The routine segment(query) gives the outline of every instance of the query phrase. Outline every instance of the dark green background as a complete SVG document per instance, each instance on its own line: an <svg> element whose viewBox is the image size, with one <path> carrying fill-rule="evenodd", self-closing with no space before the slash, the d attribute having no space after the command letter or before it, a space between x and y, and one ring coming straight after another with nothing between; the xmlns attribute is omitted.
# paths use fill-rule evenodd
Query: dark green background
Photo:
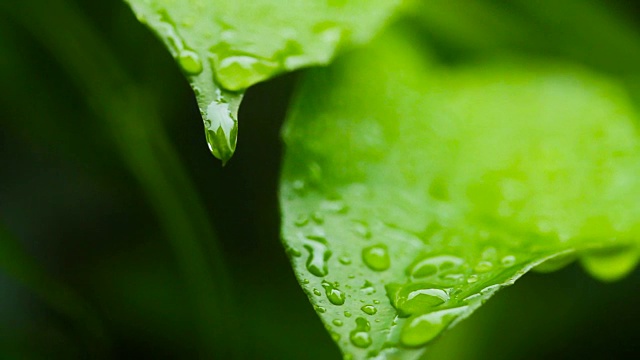
<svg viewBox="0 0 640 360"><path fill-rule="evenodd" d="M207 151L199 112L189 86L160 42L136 20L126 5L119 0L0 0L0 359L166 358L267 359L334 359L340 356L295 280L279 240L278 177L282 153L279 132L298 74L287 75L249 89L241 109L238 152L225 168ZM640 353L639 271L613 285L595 282L575 264L554 274L528 274L512 288L499 294L470 319L446 335L429 352L434 359L516 359L566 358L595 359L634 358ZM506 14L527 36L511 31L497 15L493 20L473 15L466 21L478 21L478 35L470 38L456 28L425 25L423 16L408 16L404 19L426 51L435 51L442 61L463 62L504 52L574 61L621 78L633 92L640 67L640 20L637 10L623 1L599 2L603 9L611 10L616 24L622 24L629 39L621 39L619 32L593 20L610 13L566 11L565 5L576 1L542 1L538 12L516 2L486 0L481 3ZM204 313L202 299L210 295L212 306ZM221 274L220 258L230 274Z"/></svg>

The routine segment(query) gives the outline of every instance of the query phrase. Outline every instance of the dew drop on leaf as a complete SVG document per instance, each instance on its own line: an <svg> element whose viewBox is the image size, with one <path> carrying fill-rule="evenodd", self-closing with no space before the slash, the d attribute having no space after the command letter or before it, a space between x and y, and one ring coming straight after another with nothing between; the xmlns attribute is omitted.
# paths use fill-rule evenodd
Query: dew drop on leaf
<svg viewBox="0 0 640 360"><path fill-rule="evenodd" d="M325 277L328 273L327 263L332 253L327 247L326 240L320 237L306 237L303 243L305 248L309 253L306 263L307 270L312 274L318 277Z"/></svg>
<svg viewBox="0 0 640 360"><path fill-rule="evenodd" d="M361 310L365 313L369 315L373 315L377 313L377 309L375 306L371 305L365 305L361 307Z"/></svg>
<svg viewBox="0 0 640 360"><path fill-rule="evenodd" d="M203 70L203 66L199 56L193 51L184 49L180 52L178 56L178 62L180 66L185 73L189 75L196 75L200 74Z"/></svg>
<svg viewBox="0 0 640 360"><path fill-rule="evenodd" d="M344 304L346 299L346 295L345 294L330 283L326 281L323 281L322 286L324 287L327 299L333 304L336 305L342 305Z"/></svg>
<svg viewBox="0 0 640 360"><path fill-rule="evenodd" d="M350 340L353 345L360 348L366 348L370 346L372 342L371 337L369 333L370 329L370 324L365 318L359 317L356 320L356 327L350 334Z"/></svg>
<svg viewBox="0 0 640 360"><path fill-rule="evenodd" d="M371 269L375 271L382 271L387 270L390 266L390 259L388 251L386 246L382 244L379 244L364 248L362 252L362 258L364 263Z"/></svg>

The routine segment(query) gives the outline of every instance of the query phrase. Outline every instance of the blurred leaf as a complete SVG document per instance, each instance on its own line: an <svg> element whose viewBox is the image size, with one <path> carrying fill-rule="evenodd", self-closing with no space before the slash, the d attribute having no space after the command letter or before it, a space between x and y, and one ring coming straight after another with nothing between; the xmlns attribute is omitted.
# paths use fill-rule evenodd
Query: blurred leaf
<svg viewBox="0 0 640 360"><path fill-rule="evenodd" d="M188 78L196 94L205 125L207 139L213 154L225 163L235 151L237 135L237 112L244 90L252 85L281 73L312 65L328 64L338 49L353 43L362 43L368 40L390 15L401 0L331 0L322 2L305 0L286 1L268 0L235 1L223 0L202 1L190 0L181 1L163 0L144 1L139 0L127 0L141 21L155 31L164 42Z"/></svg>
<svg viewBox="0 0 640 360"><path fill-rule="evenodd" d="M615 83L573 66L526 63L495 63L467 68L444 68L428 65L405 37L386 35L369 49L354 53L327 69L314 70L306 77L293 105L284 134L287 147L280 194L283 213L283 237L298 278L330 333L348 358L412 359L418 357L426 344L469 315L500 288L511 284L528 270L546 260L589 251L588 270L603 278L621 277L635 265L640 227L639 180L640 153L634 111L622 90ZM625 264L614 268L592 265L599 260L592 255L614 249Z"/></svg>

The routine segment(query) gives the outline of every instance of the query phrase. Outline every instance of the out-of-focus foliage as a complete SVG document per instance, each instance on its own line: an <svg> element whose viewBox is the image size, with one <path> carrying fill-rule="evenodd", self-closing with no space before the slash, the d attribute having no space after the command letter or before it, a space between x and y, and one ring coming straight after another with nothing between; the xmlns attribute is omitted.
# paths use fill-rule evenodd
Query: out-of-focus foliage
<svg viewBox="0 0 640 360"><path fill-rule="evenodd" d="M233 160L222 170L201 140L201 117L191 89L163 44L137 21L130 8L120 1L30 0L0 2L0 237L3 262L0 266L0 358L38 359L117 358L331 359L341 356L296 282L279 240L279 220L276 194L281 155L279 130L297 74L253 86L245 95L239 116L243 119L242 142ZM515 286L497 296L427 349L426 358L445 359L636 358L638 353L638 271L616 283L602 284L587 276L574 264L559 272L527 275ZM634 48L638 17L633 4L617 1L545 1L537 9L520 2L490 0L473 2L492 11L477 11L476 35L489 28L484 40L495 36L492 47L450 37L451 28L429 26L416 11L403 19L415 50L447 63L464 63L501 54L523 58L545 56L578 63L619 78L632 90L637 88ZM532 28L528 35L509 42L500 40L500 23L510 22ZM584 4L599 11L567 11L566 7ZM480 21L480 14L507 14L489 22Z"/></svg>
<svg viewBox="0 0 640 360"><path fill-rule="evenodd" d="M573 67L523 62L494 62L459 68L430 65L397 33L379 38L371 48L352 54L327 69L310 72L303 81L284 132L287 148L281 192L285 240L299 278L317 311L347 356L416 359L425 345L474 311L500 288L511 284L525 272L545 260L560 255L598 251L585 256L586 268L601 278L618 278L629 273L637 263L640 233L639 182L640 147L634 110L621 86Z"/></svg>

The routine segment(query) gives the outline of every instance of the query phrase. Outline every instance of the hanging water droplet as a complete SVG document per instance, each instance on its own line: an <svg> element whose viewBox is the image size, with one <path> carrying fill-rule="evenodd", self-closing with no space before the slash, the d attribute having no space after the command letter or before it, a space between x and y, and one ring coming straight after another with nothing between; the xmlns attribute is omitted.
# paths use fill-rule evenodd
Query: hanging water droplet
<svg viewBox="0 0 640 360"><path fill-rule="evenodd" d="M378 244L363 249L362 254L362 258L364 263L371 269L375 271L382 271L387 270L390 266L390 259L388 251L386 246L382 244Z"/></svg>
<svg viewBox="0 0 640 360"><path fill-rule="evenodd" d="M216 97L209 105L203 113L207 141L211 152L218 158L222 160L224 165L228 161L235 151L237 139L237 114L240 102L242 98L242 94L233 94L224 92L216 88Z"/></svg>
<svg viewBox="0 0 640 360"><path fill-rule="evenodd" d="M352 344L357 347L362 348L366 348L370 346L372 342L372 340L369 333L370 329L370 324L365 318L359 317L356 320L356 327L350 334L350 339Z"/></svg>
<svg viewBox="0 0 640 360"><path fill-rule="evenodd" d="M362 311L369 315L373 315L377 313L377 308L372 305L365 305L361 307L361 309Z"/></svg>
<svg viewBox="0 0 640 360"><path fill-rule="evenodd" d="M322 278L328 274L328 270L327 263L332 253L328 248L326 242L323 238L317 237L310 238L308 235L303 242L304 247L308 250L309 254L306 264L307 270L314 275Z"/></svg>
<svg viewBox="0 0 640 360"><path fill-rule="evenodd" d="M337 305L342 305L345 303L346 297L344 293L338 289L328 282L324 281L323 281L322 285L325 290L326 296L327 298L332 304Z"/></svg>
<svg viewBox="0 0 640 360"><path fill-rule="evenodd" d="M191 50L185 49L179 52L178 58L178 62L183 71L188 75L196 75L200 74L203 70L203 66L199 56L197 53Z"/></svg>

